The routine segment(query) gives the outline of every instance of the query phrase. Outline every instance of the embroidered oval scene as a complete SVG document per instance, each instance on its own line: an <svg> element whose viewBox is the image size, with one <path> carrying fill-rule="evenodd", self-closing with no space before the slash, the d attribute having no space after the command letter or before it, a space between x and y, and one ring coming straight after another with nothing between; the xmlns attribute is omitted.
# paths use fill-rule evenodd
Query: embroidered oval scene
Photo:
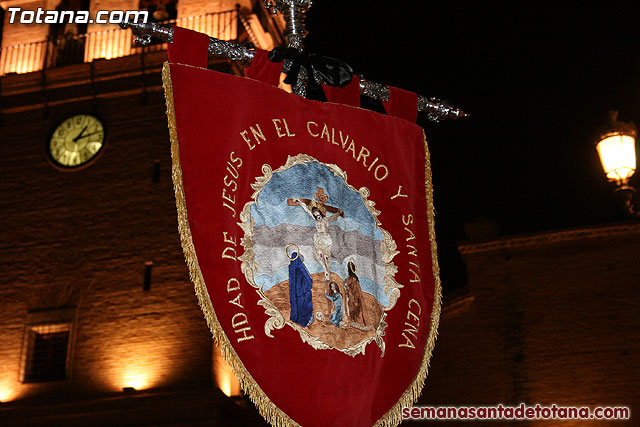
<svg viewBox="0 0 640 427"><path fill-rule="evenodd" d="M245 232L242 269L248 281L257 288L262 299L259 303L270 317L264 326L267 336L278 336L276 330L287 325L297 330L303 340L317 349L335 349L354 356L365 351L366 345L375 340L384 356L384 335L386 311L392 309L399 295L400 285L393 279L397 269L391 261L397 252L391 235L380 227L374 203L368 200L369 190L365 188L357 190L347 184L347 175L335 165L325 164L303 154L288 159L285 165L273 171L269 165L263 165L263 174L252 186L255 190L252 202L247 203L241 215L241 226Z"/></svg>

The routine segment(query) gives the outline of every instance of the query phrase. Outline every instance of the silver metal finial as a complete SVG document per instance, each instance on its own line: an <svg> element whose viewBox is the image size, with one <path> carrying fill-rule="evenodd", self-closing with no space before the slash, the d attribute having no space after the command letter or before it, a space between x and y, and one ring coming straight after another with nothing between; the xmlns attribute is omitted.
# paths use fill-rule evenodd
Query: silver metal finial
<svg viewBox="0 0 640 427"><path fill-rule="evenodd" d="M304 38L308 33L305 27L304 22L305 15L312 5L312 0L264 0L265 6L275 14L274 11L281 13L284 17L286 24L284 35L287 41L287 47L296 49L301 52L304 50ZM303 66L298 74L296 83L292 89L293 93L306 98L306 86L308 78L307 71ZM282 69L283 73L288 73L292 64L292 60L285 60Z"/></svg>
<svg viewBox="0 0 640 427"><path fill-rule="evenodd" d="M151 35L147 34L143 34L135 37L134 42L137 43L141 44L143 46L147 46L151 44L152 39Z"/></svg>

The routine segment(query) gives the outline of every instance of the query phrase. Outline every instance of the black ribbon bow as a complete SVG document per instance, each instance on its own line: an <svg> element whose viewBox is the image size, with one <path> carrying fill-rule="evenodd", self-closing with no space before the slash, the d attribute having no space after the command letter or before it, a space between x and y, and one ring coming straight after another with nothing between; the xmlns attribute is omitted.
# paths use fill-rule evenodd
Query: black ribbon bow
<svg viewBox="0 0 640 427"><path fill-rule="evenodd" d="M324 97L320 84L314 79L317 75L322 83L342 88L352 81L353 73L353 69L346 63L335 58L327 57L311 53L301 52L293 48L281 47L276 47L269 53L268 58L273 62L281 62L284 60L291 60L291 65L284 82L293 86L295 85L298 79L300 70L304 67L309 77L307 86L309 94L316 94L320 97Z"/></svg>

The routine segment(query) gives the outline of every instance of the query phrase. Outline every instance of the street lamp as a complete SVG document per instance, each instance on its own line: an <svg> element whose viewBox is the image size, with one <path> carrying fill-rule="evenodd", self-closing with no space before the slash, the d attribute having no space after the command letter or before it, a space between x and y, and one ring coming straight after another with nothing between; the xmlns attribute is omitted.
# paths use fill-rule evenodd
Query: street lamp
<svg viewBox="0 0 640 427"><path fill-rule="evenodd" d="M615 191L619 196L624 204L625 212L629 215L635 217L640 217L640 211L633 200L636 192L635 188L629 184L629 179L634 173L636 169L636 162L635 139L637 135L637 131L634 123L627 123L618 121L618 111L609 111L610 121L607 126L603 128L596 144L596 148L600 157L603 169L608 179L615 182L617 187Z"/></svg>

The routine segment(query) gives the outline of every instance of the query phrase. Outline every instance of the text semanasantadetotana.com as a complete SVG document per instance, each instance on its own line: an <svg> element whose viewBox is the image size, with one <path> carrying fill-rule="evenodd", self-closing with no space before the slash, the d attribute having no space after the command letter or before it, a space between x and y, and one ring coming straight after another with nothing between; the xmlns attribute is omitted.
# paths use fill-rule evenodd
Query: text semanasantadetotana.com
<svg viewBox="0 0 640 427"><path fill-rule="evenodd" d="M523 403L518 406L505 406L501 404L494 406L462 406L456 407L450 406L428 407L406 407L402 409L403 419L424 419L445 420L458 419L475 420L492 419L501 420L546 419L630 419L630 407L594 407L558 406L554 403L550 406L544 406L537 404L533 406L528 406Z"/></svg>

